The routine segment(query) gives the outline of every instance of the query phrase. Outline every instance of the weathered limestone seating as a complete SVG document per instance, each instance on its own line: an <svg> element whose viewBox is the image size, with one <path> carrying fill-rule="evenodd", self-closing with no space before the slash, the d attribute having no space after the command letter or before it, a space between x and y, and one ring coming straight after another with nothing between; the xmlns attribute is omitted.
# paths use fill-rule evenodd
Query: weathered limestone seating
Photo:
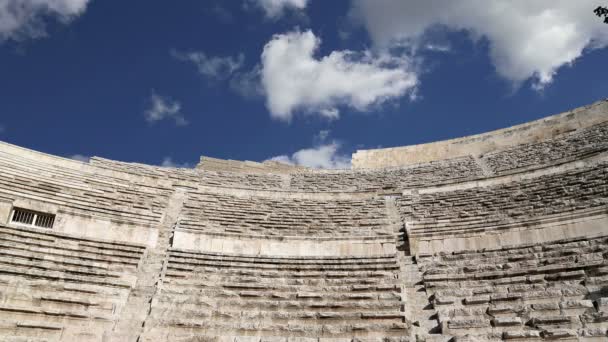
<svg viewBox="0 0 608 342"><path fill-rule="evenodd" d="M296 170L274 174L256 172L248 173L249 169L242 171L225 171L198 169L156 167L149 165L119 162L96 157L92 158L91 164L101 167L156 178L177 181L186 181L201 185L249 189L313 192L356 192L389 191L468 181L506 173L519 172L521 168L539 168L582 158L608 150L608 123L593 126L587 129L579 130L542 142L518 145L509 149L492 152L482 156L479 162L470 156L378 170ZM489 170L483 170L479 163L485 163Z"/></svg>
<svg viewBox="0 0 608 342"><path fill-rule="evenodd" d="M296 170L280 174L248 173L244 171L222 171L199 169L171 168L156 167L142 164L118 162L96 157L92 158L91 163L97 166L130 173L178 181L188 181L202 185L249 189L318 192L363 192L385 190L395 190L461 182L484 178L493 174L501 174L519 172L521 168L539 168L582 158L608 150L608 122L565 134L543 142L517 145L513 148L491 152L481 156L480 161L476 161L473 157L469 156L378 170ZM484 171L479 162L486 164L489 170Z"/></svg>
<svg viewBox="0 0 608 342"><path fill-rule="evenodd" d="M223 172L227 171L240 173L267 174L271 173L275 174L286 173L291 173L300 170L307 170L307 167L292 165L269 160L262 162L245 161L227 160L209 157L201 155L199 164L195 167L200 170Z"/></svg>
<svg viewBox="0 0 608 342"><path fill-rule="evenodd" d="M145 247L138 245L86 239L63 234L54 233L45 229L25 228L12 228L0 224L0 340L5 341L53 341L61 339L71 341L99 341L106 331L112 328L114 320L119 317L130 291L136 280L135 274Z"/></svg>
<svg viewBox="0 0 608 342"><path fill-rule="evenodd" d="M484 341L491 340L533 340L541 337L547 340L562 339L574 340L585 337L590 341L604 341L608 339L608 237L598 237L563 240L548 244L524 245L502 248L422 256L418 258L419 267L424 274L423 279L427 295L437 312L444 336L472 336Z"/></svg>
<svg viewBox="0 0 608 342"><path fill-rule="evenodd" d="M178 228L210 233L273 236L279 237L292 236L308 236L312 238L326 236L342 237L361 236L389 236L393 234L387 220L384 199L371 198L358 200L354 199L317 200L294 198L278 198L255 196L240 196L205 193L191 193L185 203Z"/></svg>
<svg viewBox="0 0 608 342"><path fill-rule="evenodd" d="M349 339L356 337L374 341L382 341L386 338L405 340L410 326L401 313L402 300L400 293L397 259L395 255L381 255L362 258L344 257L325 258L313 257L302 258L268 257L204 253L173 249L170 253L162 291L154 300L147 330L143 333L143 341L201 341L219 337L223 340L233 339L285 341L289 338L312 338L327 337Z"/></svg>
<svg viewBox="0 0 608 342"><path fill-rule="evenodd" d="M251 189L295 191L316 192L361 192L385 190L395 190L459 182L482 178L496 174L520 172L522 168L539 168L582 158L608 150L608 122L566 133L545 141L517 145L511 148L494 151L481 156L478 161L469 156L378 170L340 170L332 171L302 170L296 169L288 171L279 168L280 172L276 174L262 173L265 169L247 168L240 165L245 162L239 162L238 167L228 167L223 171L221 166L232 161L222 161L218 167L192 169L155 167L143 164L118 162L96 157L90 161L93 165L147 176L192 182L203 185ZM479 163L483 163L488 169L485 174Z"/></svg>
<svg viewBox="0 0 608 342"><path fill-rule="evenodd" d="M382 169L444 160L461 157L471 156L477 159L482 155L503 151L510 151L516 154L519 147L524 151L516 157L521 159L514 162L504 155L507 165L494 165L500 168L508 168L529 165L535 161L529 159L538 153L537 160L543 164L560 163L559 159L572 157L581 158L588 153L593 153L595 148L605 149L605 141L601 141L605 133L605 125L608 121L608 98L588 105L541 119L489 132L458 138L416 145L357 151L352 157L352 169ZM564 145L562 139L573 145L565 148L562 152L558 151L559 147ZM537 144L545 140L546 144ZM478 160L483 165L483 160Z"/></svg>
<svg viewBox="0 0 608 342"><path fill-rule="evenodd" d="M408 223L408 233L410 237L431 236L449 237L465 234L479 234L512 227L536 217L552 218L559 220L562 214L572 215L575 211L585 215L598 210L605 212L608 205L608 162L602 162L597 164L529 179L491 186L479 186L469 189L423 193L404 196L398 200L404 220Z"/></svg>
<svg viewBox="0 0 608 342"><path fill-rule="evenodd" d="M483 171L472 157L458 158L383 170L312 170L297 168L289 172L283 171L276 174L264 173L247 169L237 171L233 168L228 169L232 171L220 171L215 168L209 170L202 168L195 169L156 167L144 164L119 162L96 157L91 159L91 164L103 168L139 175L144 175L154 178L190 182L197 185L248 189L294 191L299 192L363 192L387 190L392 190L436 184L448 183L483 177Z"/></svg>
<svg viewBox="0 0 608 342"><path fill-rule="evenodd" d="M58 205L61 210L80 213L84 215L95 215L105 217L118 222L131 222L147 226L155 224L160 220L166 199L166 192L162 189L141 185L135 185L123 179L115 178L96 173L83 171L79 172L15 155L0 152L0 195L10 198L22 198L31 199Z"/></svg>
<svg viewBox="0 0 608 342"><path fill-rule="evenodd" d="M103 168L138 175L144 175L153 178L162 179L166 179L178 182L190 182L199 185L219 187L250 189L277 190L283 187L283 179L281 175L271 174L231 172L211 171L200 169L157 167L145 164L120 162L97 157L93 157L90 164Z"/></svg>
<svg viewBox="0 0 608 342"><path fill-rule="evenodd" d="M89 162L92 165L98 167L116 171L118 172L144 176L152 178L182 179L187 180L191 179L196 180L198 174L191 169L187 168L161 167L137 163L123 162L97 157L92 157Z"/></svg>
<svg viewBox="0 0 608 342"><path fill-rule="evenodd" d="M314 171L295 173L291 175L291 189L295 191L328 192L349 192L387 190L394 190L435 184L448 183L483 177L483 171L472 157L463 157L396 168L392 168L381 170L350 170L328 171Z"/></svg>
<svg viewBox="0 0 608 342"><path fill-rule="evenodd" d="M583 129L565 133L554 138L538 142L517 145L511 148L499 151L491 152L483 156L483 160L495 173L500 174L516 171L522 168L536 168L560 162L569 161L575 159L580 159L590 155L600 153L608 150L608 122L606 122Z"/></svg>

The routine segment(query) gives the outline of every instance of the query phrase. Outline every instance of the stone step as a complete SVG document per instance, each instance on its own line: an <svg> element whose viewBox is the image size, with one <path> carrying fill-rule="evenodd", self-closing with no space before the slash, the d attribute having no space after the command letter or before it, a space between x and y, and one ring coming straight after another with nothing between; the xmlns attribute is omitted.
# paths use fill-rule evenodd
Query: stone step
<svg viewBox="0 0 608 342"><path fill-rule="evenodd" d="M169 253L173 256L196 259L211 260L233 261L242 262L250 262L256 264L343 264L358 263L391 262L395 262L396 254L377 255L356 257L352 256L333 256L329 257L317 256L302 256L298 257L274 256L255 256L236 254L210 253L197 252L171 248Z"/></svg>
<svg viewBox="0 0 608 342"><path fill-rule="evenodd" d="M336 323L338 324L364 322L368 321L375 322L403 322L406 316L398 310L377 312L376 311L360 312L330 311L287 311L283 312L275 311L251 310L246 311L222 309L172 307L168 306L159 307L154 305L150 316L158 320L162 320L167 317L177 317L210 321L214 321L225 322L229 321L234 322L238 321L242 323L262 321L271 321L274 323L285 323L305 325L331 324Z"/></svg>
<svg viewBox="0 0 608 342"><path fill-rule="evenodd" d="M276 299L252 300L244 300L241 298L222 298L175 295L162 295L154 297L153 306L171 307L175 305L194 308L199 307L222 308L229 309L255 311L271 311L275 310L288 311L308 310L311 311L352 311L356 312L372 310L385 312L384 311L396 310L402 303L401 301L389 300L361 301L334 301L322 300L318 301L304 300L300 301Z"/></svg>
<svg viewBox="0 0 608 342"><path fill-rule="evenodd" d="M226 262L217 261L189 260L181 258L170 257L168 266L173 270L191 271L199 267L211 267L254 270L269 270L287 272L323 271L331 271L335 270L344 271L393 271L399 269L399 265L393 262L387 263L366 264L344 265L302 265L298 264L294 265L258 265L250 263L240 263L228 261Z"/></svg>
<svg viewBox="0 0 608 342"><path fill-rule="evenodd" d="M359 323L304 325L266 322L262 321L256 322L226 322L192 319L170 318L164 319L151 321L151 329L146 331L148 334L155 331L158 332L171 329L176 330L196 331L205 333L218 334L249 333L258 336L284 336L337 337L342 337L372 334L376 335L381 334L397 336L408 333L409 325L405 323Z"/></svg>
<svg viewBox="0 0 608 342"><path fill-rule="evenodd" d="M142 249L136 252L116 250L111 250L108 248L99 248L86 243L82 244L63 240L65 239L55 239L52 241L41 241L37 236L35 240L30 239L30 236L22 234L19 232L10 232L7 234L2 226L0 229L0 238L3 243L10 243L14 245L36 246L41 248L48 247L70 251L71 250L77 250L81 252L87 252L105 256L123 258L139 259L142 255L144 250Z"/></svg>
<svg viewBox="0 0 608 342"><path fill-rule="evenodd" d="M213 273L213 272L225 275L238 276L236 275L266 278L295 279L326 279L330 278L337 279L359 279L362 281L365 279L390 279L395 277L395 274L391 272L375 271L362 271L358 272L334 270L323 272L319 271L297 272L281 272L272 270L264 271L253 270L244 268L242 269L221 269L210 267L201 267L191 271L186 271L174 270L168 265L165 277L176 278L187 278L199 274L208 272Z"/></svg>
<svg viewBox="0 0 608 342"><path fill-rule="evenodd" d="M354 278L342 277L333 278L315 277L281 278L277 275L270 276L265 273L266 277L259 277L248 274L242 275L206 273L208 274L198 274L197 277L190 277L184 278L180 277L176 278L169 277L165 279L165 284L177 287L190 287L205 286L209 283L230 284L241 284L245 283L251 286L256 287L272 288L274 286L288 286L294 288L317 287L321 287L330 289L336 287L346 287L350 288L361 287L374 287L381 289L401 284L401 280L397 277L390 277Z"/></svg>
<svg viewBox="0 0 608 342"><path fill-rule="evenodd" d="M5 265L0 268L0 274L7 275L11 275L34 279L43 279L53 281L69 282L117 287L130 288L136 279L123 280L125 279L109 279L104 277L94 276L85 276L77 274L72 274L50 269L44 269L40 270L23 267L18 267Z"/></svg>
<svg viewBox="0 0 608 342"><path fill-rule="evenodd" d="M103 315L99 313L93 313L81 310L74 310L34 307L24 307L5 305L0 305L0 312L5 315L8 314L15 318L21 316L25 317L34 316L44 317L44 319L56 317L56 318L67 319L74 319L85 320L89 319L100 320L110 322L112 318L111 315Z"/></svg>

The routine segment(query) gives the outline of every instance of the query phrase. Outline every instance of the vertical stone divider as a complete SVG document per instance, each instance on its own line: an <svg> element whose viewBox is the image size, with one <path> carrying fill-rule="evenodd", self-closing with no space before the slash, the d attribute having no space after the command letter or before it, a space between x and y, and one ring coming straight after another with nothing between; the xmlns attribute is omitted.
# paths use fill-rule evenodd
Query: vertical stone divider
<svg viewBox="0 0 608 342"><path fill-rule="evenodd" d="M409 247L404 246L404 227L395 201L398 196L396 195L386 195L384 196L386 212L390 228L395 239L396 248L395 252L400 269L398 274L400 287L401 305L400 311L401 311L406 321L414 322L414 320L409 309L409 299L406 292L404 263L407 259L405 254L409 254ZM404 248L408 251L404 254ZM409 338L412 336L406 336Z"/></svg>
<svg viewBox="0 0 608 342"><path fill-rule="evenodd" d="M288 174L284 174L280 175L281 179L281 188L286 191L287 191L290 189L291 185L291 180L292 176L291 173L286 173Z"/></svg>
<svg viewBox="0 0 608 342"><path fill-rule="evenodd" d="M158 238L155 246L148 248L138 269L136 284L130 293L125 306L111 333L104 337L103 342L131 341L135 342L140 340L140 336L143 332L148 318L151 312L154 297L162 288L163 277L168 259L168 250L171 244L174 232L186 195L186 189L175 187L173 193L169 199L167 207L162 220L158 227Z"/></svg>
<svg viewBox="0 0 608 342"><path fill-rule="evenodd" d="M482 171L484 176L486 177L490 177L495 175L493 171L491 169L486 163L482 155L472 154L471 156L475 161Z"/></svg>
<svg viewBox="0 0 608 342"><path fill-rule="evenodd" d="M395 203L396 196L385 196L385 202L388 216L390 223L394 228L397 246L397 258L400 269L399 273L402 301L403 305L401 309L406 319L413 323L409 338L413 341L440 341L436 337L440 337L439 325L436 312L432 307L426 292L422 279L422 275L416 262L416 257L411 255L408 237L404 222Z"/></svg>

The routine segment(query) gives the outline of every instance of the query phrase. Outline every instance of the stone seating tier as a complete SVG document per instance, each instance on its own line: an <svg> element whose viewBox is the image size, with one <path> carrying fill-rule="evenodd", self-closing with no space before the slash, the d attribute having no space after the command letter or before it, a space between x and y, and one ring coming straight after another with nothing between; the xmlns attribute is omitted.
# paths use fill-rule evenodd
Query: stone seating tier
<svg viewBox="0 0 608 342"><path fill-rule="evenodd" d="M321 337L347 339L363 337L379 340L385 338L401 340L407 335L409 324L401 311L402 299L400 293L397 259L395 255L380 255L361 258L349 257L328 258L324 257L267 257L208 253L171 249L162 292L155 298L150 316L153 323L143 335L144 340L169 341L192 338L212 339L221 336L239 336L252 338L273 339L317 338Z"/></svg>
<svg viewBox="0 0 608 342"><path fill-rule="evenodd" d="M321 171L297 169L293 172L265 173L256 172L254 173L197 169L157 167L143 164L119 162L101 158L95 157L91 159L91 164L103 168L138 175L143 175L154 178L193 183L202 186L220 187L242 189L273 190L300 192L364 192L420 186L466 179L480 178L484 174L473 158L469 157L460 158L380 171L376 170L359 171L343 170L325 170Z"/></svg>
<svg viewBox="0 0 608 342"><path fill-rule="evenodd" d="M114 321L119 315L136 280L135 274L145 249L143 246L80 238L39 229L15 228L0 225L0 335L3 341L35 338L52 341L60 338L76 341L99 341L99 337L112 327Z"/></svg>
<svg viewBox="0 0 608 342"><path fill-rule="evenodd" d="M427 296L435 309L444 336L469 337L485 341L518 339L529 340L540 338L548 339L569 338L575 340L585 337L607 339L608 314L608 237L568 239L545 244L523 245L510 247L445 254L441 253L417 257Z"/></svg>
<svg viewBox="0 0 608 342"><path fill-rule="evenodd" d="M12 199L22 198L34 200L58 206L60 210L79 213L83 215L94 215L110 219L117 222L128 222L146 226L154 225L160 221L167 197L167 189L157 188L149 185L139 184L134 184L123 179L102 175L89 171L78 171L34 160L0 152L0 196Z"/></svg>
<svg viewBox="0 0 608 342"><path fill-rule="evenodd" d="M523 168L538 167L571 160L582 159L587 156L607 151L608 149L608 123L602 123L588 127L587 129L576 130L562 134L551 139L531 143L521 144L510 148L489 153L483 156L483 160L488 167L496 174L502 174Z"/></svg>
<svg viewBox="0 0 608 342"><path fill-rule="evenodd" d="M608 163L603 162L599 164L504 184L481 186L470 189L441 191L403 196L397 200L403 218L407 223L409 236L455 236L474 233L479 234L496 229L504 229L501 225L525 222L536 217L547 218L571 213L598 210L604 212L608 204Z"/></svg>
<svg viewBox="0 0 608 342"><path fill-rule="evenodd" d="M451 183L480 178L484 175L483 171L473 158L467 157L458 158L382 170L352 170L305 172L291 174L290 189L294 191L327 192L391 191L396 191L400 189L421 187L446 183Z"/></svg>
<svg viewBox="0 0 608 342"><path fill-rule="evenodd" d="M203 186L251 189L280 189L283 185L283 178L280 174L260 173L245 173L237 172L182 168L160 167L137 163L131 163L115 161L97 157L91 158L91 164L98 167L130 174L139 175L143 175L147 177L159 179L167 179L176 182L188 182Z"/></svg>
<svg viewBox="0 0 608 342"><path fill-rule="evenodd" d="M91 164L102 168L160 179L166 179L178 182L188 182L204 186L266 190L276 190L298 192L352 192L397 191L401 189L418 188L427 186L462 182L559 164L587 157L608 151L608 123L601 123L581 129L570 131L548 139L496 150L479 156L466 156L400 167L395 167L379 170L306 170L296 169L291 172L264 173L258 172L252 173L233 171L157 167L143 164L119 162L96 157L91 159Z"/></svg>
<svg viewBox="0 0 608 342"><path fill-rule="evenodd" d="M387 217L384 198L376 198L357 200L319 200L291 198L273 198L254 196L236 196L205 193L191 193L184 204L178 228L206 233L227 233L247 235L280 236L308 236L312 237L335 236L389 236L393 233Z"/></svg>

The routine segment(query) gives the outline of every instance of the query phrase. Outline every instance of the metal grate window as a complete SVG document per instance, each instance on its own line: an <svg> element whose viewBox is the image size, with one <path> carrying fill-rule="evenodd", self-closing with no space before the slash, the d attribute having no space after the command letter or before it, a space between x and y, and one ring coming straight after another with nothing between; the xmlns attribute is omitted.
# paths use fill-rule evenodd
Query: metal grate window
<svg viewBox="0 0 608 342"><path fill-rule="evenodd" d="M55 215L46 213L38 212L20 208L14 208L13 213L11 217L11 222L16 223L32 226L40 227L45 228L52 228L55 219Z"/></svg>

